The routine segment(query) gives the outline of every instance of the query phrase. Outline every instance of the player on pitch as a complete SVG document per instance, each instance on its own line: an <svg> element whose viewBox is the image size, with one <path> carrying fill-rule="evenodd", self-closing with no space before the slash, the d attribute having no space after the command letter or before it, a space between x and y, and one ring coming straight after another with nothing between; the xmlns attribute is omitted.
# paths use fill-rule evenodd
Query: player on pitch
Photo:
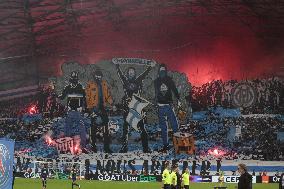
<svg viewBox="0 0 284 189"><path fill-rule="evenodd" d="M48 174L48 169L47 164L44 164L44 166L41 171L42 186L43 189L46 189L47 185L47 179L49 172Z"/></svg>
<svg viewBox="0 0 284 189"><path fill-rule="evenodd" d="M75 187L73 186L76 186L80 189L80 185L76 183L76 179L77 173L76 165L73 165L73 167L71 171L72 183L72 189Z"/></svg>

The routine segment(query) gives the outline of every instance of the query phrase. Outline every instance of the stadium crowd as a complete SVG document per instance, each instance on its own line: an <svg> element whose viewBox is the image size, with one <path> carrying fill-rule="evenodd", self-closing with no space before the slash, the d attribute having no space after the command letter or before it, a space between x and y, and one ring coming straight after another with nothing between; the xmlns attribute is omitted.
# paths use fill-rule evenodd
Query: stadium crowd
<svg viewBox="0 0 284 189"><path fill-rule="evenodd" d="M249 113L249 115L245 115L234 117L223 117L211 115L207 115L205 120L189 120L185 127L181 127L181 131L193 133L196 138L196 145L198 150L196 152L198 158L202 158L206 157L210 159L216 158L214 154L209 154L208 151L214 148L220 149L220 154L217 154L218 158L231 159L235 159L239 158L244 159L279 160L283 160L284 156L279 142L277 139L277 131L283 129L283 121L273 116L263 115L257 117L252 113L278 113L283 114L283 104L283 83L274 78L267 80L252 80L248 82L257 88L259 95L257 97L257 102L255 106L242 111L242 113ZM16 141L23 141L34 142L39 139L50 127L53 118L61 116L66 113L66 109L57 102L53 90L49 88L42 88L38 95L4 102L0 102L0 137L8 137L16 139ZM218 80L205 84L200 87L193 87L192 92L191 103L194 110L204 110L212 106L232 107L230 93L232 88L239 83L233 80L225 82ZM23 115L29 113L29 109L32 105L36 105L37 109L36 113L39 113L50 112L40 120L29 123L23 122ZM230 129L240 127L239 136L237 135L233 139L229 138ZM157 138L156 135L150 138Z"/></svg>
<svg viewBox="0 0 284 189"><path fill-rule="evenodd" d="M23 97L19 99L14 99L7 101L0 101L0 118L15 118L19 117L24 114L28 112L28 108L33 104L35 104L36 100L36 97L34 96L30 97Z"/></svg>
<svg viewBox="0 0 284 189"><path fill-rule="evenodd" d="M242 114L258 114L265 113L274 114L283 113L284 95L284 83L277 78L271 78L269 79L264 79L246 80L245 82L250 85L254 87L256 91L257 100L255 105L251 107L243 109ZM193 86L189 100L191 104L194 111L206 110L209 107L216 106L220 106L228 108L233 108L232 99L232 91L234 87L241 83L236 80L223 81L221 80L214 80L203 85L199 87Z"/></svg>
<svg viewBox="0 0 284 189"><path fill-rule="evenodd" d="M220 157L228 160L232 159L255 160L270 160L279 161L284 159L284 155L281 149L281 144L279 140L277 140L277 133L279 130L284 128L283 121L280 120L274 117L264 117L266 116L258 117L252 116L246 117L242 117L230 118L210 117L206 120L200 121L190 121L187 127L183 127L181 131L192 133L196 136L197 153L199 158L216 159L216 155L219 159ZM237 132L235 131L232 140L229 135L230 129L235 129L240 126L241 130ZM215 149L219 149L218 154L209 152Z"/></svg>

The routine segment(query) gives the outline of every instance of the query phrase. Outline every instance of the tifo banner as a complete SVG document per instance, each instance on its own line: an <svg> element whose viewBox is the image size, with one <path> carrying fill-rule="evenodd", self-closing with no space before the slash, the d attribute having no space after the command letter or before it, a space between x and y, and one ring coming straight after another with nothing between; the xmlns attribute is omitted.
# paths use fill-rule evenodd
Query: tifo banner
<svg viewBox="0 0 284 189"><path fill-rule="evenodd" d="M73 155L74 153L74 142L73 138L69 137L65 137L57 139L55 141L56 150L57 149L59 153L64 152L62 153L71 152Z"/></svg>
<svg viewBox="0 0 284 189"><path fill-rule="evenodd" d="M59 154L60 153L66 153L71 152L71 154L76 154L81 153L80 144L81 140L80 136L77 135L73 137L64 137L52 140L49 136L46 136L46 142L51 146L55 146Z"/></svg>
<svg viewBox="0 0 284 189"><path fill-rule="evenodd" d="M32 123L37 121L41 121L43 119L42 114L24 114L22 118L22 121L27 124Z"/></svg>
<svg viewBox="0 0 284 189"><path fill-rule="evenodd" d="M131 64L146 65L150 65L156 62L152 60L151 60L136 58L113 58L112 61L114 64Z"/></svg>
<svg viewBox="0 0 284 189"><path fill-rule="evenodd" d="M277 140L281 142L282 143L284 143L284 132L283 131L279 131L277 134Z"/></svg>
<svg viewBox="0 0 284 189"><path fill-rule="evenodd" d="M13 169L14 151L14 141L6 139L0 139L0 188L3 189L12 189L13 173Z"/></svg>

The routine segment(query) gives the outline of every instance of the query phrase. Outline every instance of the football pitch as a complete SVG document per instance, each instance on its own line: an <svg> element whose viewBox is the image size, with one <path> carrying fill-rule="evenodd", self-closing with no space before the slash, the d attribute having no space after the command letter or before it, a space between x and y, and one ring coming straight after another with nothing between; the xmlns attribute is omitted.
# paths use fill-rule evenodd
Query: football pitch
<svg viewBox="0 0 284 189"><path fill-rule="evenodd" d="M136 182L120 182L116 181L112 182L108 181L94 181L82 180L77 182L81 185L81 189L161 189L162 185L162 183L156 182L146 182L142 183ZM41 180L39 179L27 179L17 178L15 181L15 185L14 189L42 189ZM72 189L71 184L71 180L57 180L49 179L47 183L47 189ZM191 183L190 185L190 189L211 189L215 187L213 186L217 186L217 183ZM278 189L278 184L253 184L253 189ZM224 186L226 186L230 189L235 189L236 184L224 184ZM74 186L74 189L78 188Z"/></svg>

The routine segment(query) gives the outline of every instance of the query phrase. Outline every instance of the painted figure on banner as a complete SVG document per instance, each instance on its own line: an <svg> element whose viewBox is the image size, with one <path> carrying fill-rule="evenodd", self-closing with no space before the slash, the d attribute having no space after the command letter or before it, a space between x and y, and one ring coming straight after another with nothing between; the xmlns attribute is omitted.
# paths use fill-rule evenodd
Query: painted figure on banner
<svg viewBox="0 0 284 189"><path fill-rule="evenodd" d="M57 96L62 100L65 99L67 96L67 106L69 112L71 110L76 111L82 111L85 107L85 91L82 85L79 81L78 74L78 72L74 71L73 71L70 76L69 83L67 86L65 86L63 90L61 95Z"/></svg>
<svg viewBox="0 0 284 189"><path fill-rule="evenodd" d="M142 89L143 85L143 81L148 74L151 70L156 64L154 61L146 61L142 62L137 60L131 59L130 63L127 61L121 61L113 60L113 62L116 66L117 72L120 79L122 83L124 91L124 95L122 99L123 109L123 117L124 121L123 128L123 144L120 150L121 153L124 153L128 151L128 138L130 126L137 130L141 133L141 138L142 142L143 152L147 153L150 152L148 145L148 135L144 125L145 116L142 110L150 103L141 97ZM136 69L133 67L128 67L125 75L123 73L120 67L122 63L142 65L148 65L148 68L144 72L137 76ZM141 64L144 63L146 64Z"/></svg>
<svg viewBox="0 0 284 189"><path fill-rule="evenodd" d="M65 118L63 134L64 137L73 137L77 135L81 136L80 137L81 144L79 145L83 148L85 148L87 139L87 129L85 124L84 123L83 119L84 119L81 113L81 112L85 110L86 104L86 95L85 90L83 86L79 81L78 71L72 71L69 80L69 84L66 86L64 88L61 95L57 96L62 100L67 97L67 108L68 112Z"/></svg>
<svg viewBox="0 0 284 189"><path fill-rule="evenodd" d="M175 133L179 131L179 125L175 112L173 108L173 100L172 93L173 93L178 101L178 107L181 107L180 98L177 88L172 78L167 75L167 68L165 64L161 64L159 69L158 78L154 80L155 92L155 97L158 108L159 126L160 124L163 143L163 147L160 151L166 151L169 149L168 134L168 128L167 119L170 123L173 131Z"/></svg>
<svg viewBox="0 0 284 189"><path fill-rule="evenodd" d="M96 134L99 126L103 126L103 134L104 152L108 153L112 153L112 152L110 148L110 140L108 124L109 120L107 112L109 110L112 108L113 101L108 84L107 84L106 80L103 79L103 73L99 70L98 70L93 73L93 79L95 80L87 82L86 93L86 97L87 107L91 115L91 132L92 150L97 153L97 146L96 144L97 138Z"/></svg>

